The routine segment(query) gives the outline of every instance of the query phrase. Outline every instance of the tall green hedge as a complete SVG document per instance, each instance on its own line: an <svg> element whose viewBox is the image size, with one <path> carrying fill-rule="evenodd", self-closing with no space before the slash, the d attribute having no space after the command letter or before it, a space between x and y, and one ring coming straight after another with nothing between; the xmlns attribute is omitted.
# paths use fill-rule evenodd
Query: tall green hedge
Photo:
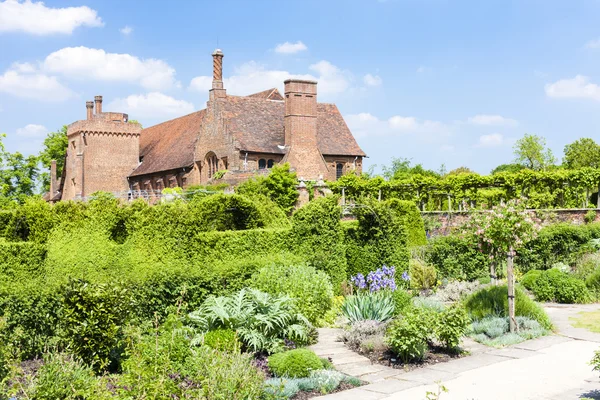
<svg viewBox="0 0 600 400"><path fill-rule="evenodd" d="M427 244L427 240L425 231L424 222L418 209L414 202L406 200L391 199L384 203L395 212L402 222L406 230L407 236L407 244L410 246L419 246Z"/></svg>

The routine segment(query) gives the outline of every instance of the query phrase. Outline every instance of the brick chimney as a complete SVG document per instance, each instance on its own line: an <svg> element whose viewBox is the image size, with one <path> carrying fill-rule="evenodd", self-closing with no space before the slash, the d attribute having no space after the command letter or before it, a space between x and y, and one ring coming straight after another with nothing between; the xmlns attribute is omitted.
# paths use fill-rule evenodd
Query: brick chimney
<svg viewBox="0 0 600 400"><path fill-rule="evenodd" d="M319 176L326 175L328 169L324 159L319 150L317 138L317 82L307 80L289 79L284 82L285 86L285 114L284 118L285 134L285 145L287 152L284 161L289 162L291 167L296 171L298 176L310 180L317 180Z"/></svg>
<svg viewBox="0 0 600 400"><path fill-rule="evenodd" d="M94 104L92 101L87 101L86 104L86 109L87 113L86 114L86 118L87 120L91 120L93 116L93 112Z"/></svg>
<svg viewBox="0 0 600 400"><path fill-rule="evenodd" d="M216 49L212 54L213 60L213 75L212 88L210 91L210 99L220 98L226 96L226 92L223 85L223 76L222 65L224 54L220 49Z"/></svg>
<svg viewBox="0 0 600 400"><path fill-rule="evenodd" d="M102 113L102 96L95 96L95 101L96 115L98 115Z"/></svg>
<svg viewBox="0 0 600 400"><path fill-rule="evenodd" d="M57 174L57 167L56 160L51 160L50 177L50 198L51 200L56 192Z"/></svg>

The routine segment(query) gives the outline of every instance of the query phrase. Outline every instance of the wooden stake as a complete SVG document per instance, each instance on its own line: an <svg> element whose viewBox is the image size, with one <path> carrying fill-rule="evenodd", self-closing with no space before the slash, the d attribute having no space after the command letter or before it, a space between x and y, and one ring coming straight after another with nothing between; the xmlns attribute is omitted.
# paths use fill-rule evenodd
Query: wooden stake
<svg viewBox="0 0 600 400"><path fill-rule="evenodd" d="M511 245L507 254L507 271L508 293L509 324L511 334L512 333L516 332L518 328L516 323L515 314L515 300L514 277L514 251Z"/></svg>

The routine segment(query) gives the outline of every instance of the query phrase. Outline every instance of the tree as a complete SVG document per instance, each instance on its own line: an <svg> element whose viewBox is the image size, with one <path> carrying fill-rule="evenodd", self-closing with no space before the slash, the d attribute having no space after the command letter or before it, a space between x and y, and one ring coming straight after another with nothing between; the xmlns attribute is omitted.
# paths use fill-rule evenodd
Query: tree
<svg viewBox="0 0 600 400"><path fill-rule="evenodd" d="M469 167L462 166L448 172L447 175L454 175L467 174L471 174L476 173L468 168Z"/></svg>
<svg viewBox="0 0 600 400"><path fill-rule="evenodd" d="M18 152L13 153L7 152L2 140L6 135L0 133L0 203L6 203L12 201L24 202L25 198L34 194L36 185L36 179L38 176L38 160L36 156L25 156Z"/></svg>
<svg viewBox="0 0 600 400"><path fill-rule="evenodd" d="M524 206L516 200L512 200L504 205L494 207L489 211L484 211L474 214L469 224L469 228L477 237L479 250L488 255L492 261L490 274L495 283L495 269L496 261L506 256L507 274L508 298L510 333L514 332L517 327L515 316L514 267L514 258L517 250L527 242L534 238L536 234L535 226Z"/></svg>
<svg viewBox="0 0 600 400"><path fill-rule="evenodd" d="M67 126L65 125L58 131L49 133L45 139L43 144L43 148L40 152L38 157L40 162L44 169L44 171L40 174L40 178L43 192L47 192L50 187L50 175L49 171L52 159L57 161L57 177L61 176L64 167L64 163L68 145L67 132Z"/></svg>
<svg viewBox="0 0 600 400"><path fill-rule="evenodd" d="M514 163L510 164L502 164L498 166L491 171L491 174L504 173L502 172L513 173L518 172L524 169L526 169L526 167L520 164L517 164Z"/></svg>
<svg viewBox="0 0 600 400"><path fill-rule="evenodd" d="M524 137L518 140L513 147L515 156L515 162L533 170L542 170L555 163L555 159L550 149L546 147L546 141L543 137L535 135L525 134Z"/></svg>
<svg viewBox="0 0 600 400"><path fill-rule="evenodd" d="M389 167L383 166L383 174L386 179L391 180L400 180L409 178L414 175L428 176L435 177L439 177L438 173L434 171L425 169L420 163L414 166L411 166L411 160L404 158L392 158L392 165Z"/></svg>
<svg viewBox="0 0 600 400"><path fill-rule="evenodd" d="M291 213L298 198L298 192L296 188L299 183L295 172L291 172L289 162L281 165L274 165L270 173L267 177L259 177L245 181L236 188L237 193L248 196L255 194L259 194L267 196L281 207L286 212Z"/></svg>
<svg viewBox="0 0 600 400"><path fill-rule="evenodd" d="M576 169L585 167L600 168L600 145L590 138L580 138L574 142L565 146L563 163L567 168Z"/></svg>

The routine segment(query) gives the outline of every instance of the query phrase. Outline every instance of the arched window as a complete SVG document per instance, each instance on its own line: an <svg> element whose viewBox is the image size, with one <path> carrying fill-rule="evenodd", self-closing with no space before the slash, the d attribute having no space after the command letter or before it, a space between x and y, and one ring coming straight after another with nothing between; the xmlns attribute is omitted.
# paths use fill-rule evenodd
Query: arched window
<svg viewBox="0 0 600 400"><path fill-rule="evenodd" d="M336 166L336 180L342 177L343 176L344 168L343 164L341 163L337 163Z"/></svg>
<svg viewBox="0 0 600 400"><path fill-rule="evenodd" d="M206 158L206 162L207 174L209 179L213 177L214 175L218 170L218 160L216 155L212 152L211 152L207 154Z"/></svg>
<svg viewBox="0 0 600 400"><path fill-rule="evenodd" d="M265 159L259 159L258 164L258 168L261 169L265 169L267 165L267 163Z"/></svg>
<svg viewBox="0 0 600 400"><path fill-rule="evenodd" d="M271 169L272 167L273 169L274 161L273 159L269 159L267 162L267 168Z"/></svg>

